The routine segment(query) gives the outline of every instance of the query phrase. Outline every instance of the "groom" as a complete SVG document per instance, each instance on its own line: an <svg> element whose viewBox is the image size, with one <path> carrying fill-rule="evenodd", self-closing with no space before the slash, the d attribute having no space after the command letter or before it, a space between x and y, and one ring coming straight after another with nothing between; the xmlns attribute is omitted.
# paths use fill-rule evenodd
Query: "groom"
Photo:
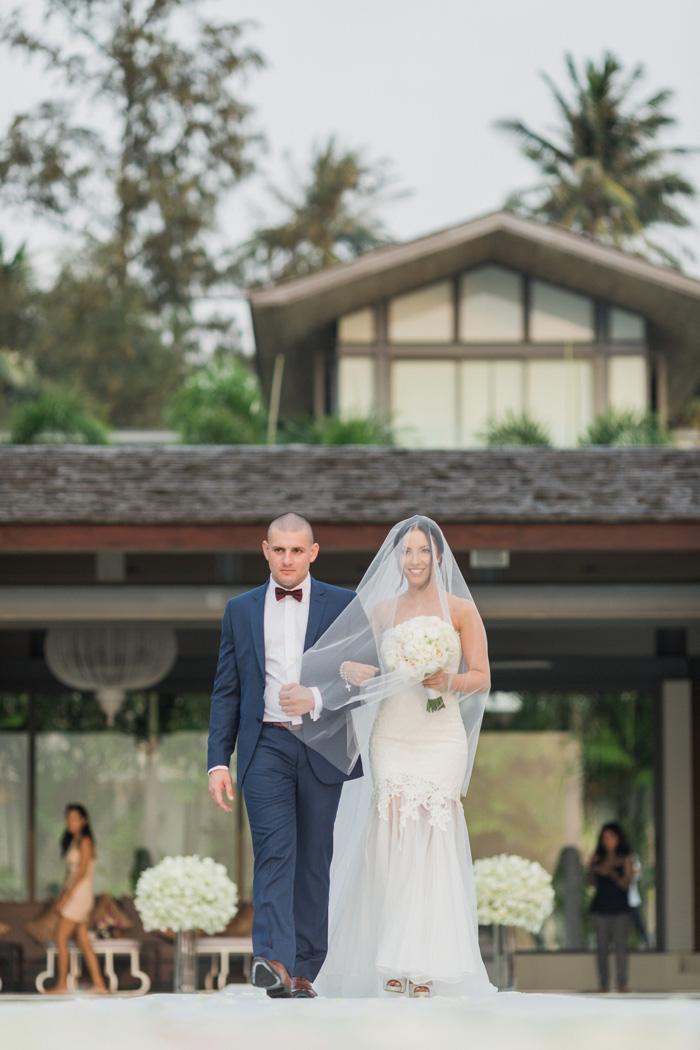
<svg viewBox="0 0 700 1050"><path fill-rule="evenodd" d="M270 580L261 587L229 600L224 613L219 658L212 697L208 749L209 791L217 806L230 812L234 789L228 766L236 743L238 785L244 795L254 846L252 983L272 997L315 997L312 985L324 961L327 949L329 875L333 843L333 826L344 780L363 775L359 761L348 777L301 740L303 722L323 717L323 699L319 690L297 685L301 658L354 598L352 591L317 582L308 572L319 551L309 521L294 513L285 513L272 522L262 548L270 568Z"/></svg>

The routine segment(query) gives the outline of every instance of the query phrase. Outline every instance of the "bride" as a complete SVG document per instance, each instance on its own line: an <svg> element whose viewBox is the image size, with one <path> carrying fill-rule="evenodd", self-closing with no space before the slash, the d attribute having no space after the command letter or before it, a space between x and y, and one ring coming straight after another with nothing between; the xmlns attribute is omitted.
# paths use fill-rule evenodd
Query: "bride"
<svg viewBox="0 0 700 1050"><path fill-rule="evenodd" d="M446 995L484 995L492 991L480 954L471 856L461 797L466 792L489 684L489 669L484 628L469 591L438 526L428 518L416 516L394 526L357 590L357 598L304 659L305 678L340 679L344 688L322 690L326 715L307 729L306 742L348 770L362 755L366 776L345 785L336 822L331 887L329 951L318 981L319 990L331 995ZM380 667L350 657L375 652Z"/></svg>

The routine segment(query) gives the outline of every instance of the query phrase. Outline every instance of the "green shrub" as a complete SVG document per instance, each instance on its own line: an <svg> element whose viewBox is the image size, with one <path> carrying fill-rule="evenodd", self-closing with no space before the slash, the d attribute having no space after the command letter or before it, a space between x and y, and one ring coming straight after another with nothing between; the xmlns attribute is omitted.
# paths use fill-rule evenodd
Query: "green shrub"
<svg viewBox="0 0 700 1050"><path fill-rule="evenodd" d="M35 398L19 403L13 410L10 420L10 441L14 444L47 444L52 445L73 444L105 445L110 443L109 429L90 412L86 402L73 392L49 387Z"/></svg>
<svg viewBox="0 0 700 1050"><path fill-rule="evenodd" d="M546 428L530 417L525 413L518 415L511 411L501 420L490 419L487 423L486 433L480 435L485 439L487 447L494 448L525 446L551 447L552 442Z"/></svg>
<svg viewBox="0 0 700 1050"><path fill-rule="evenodd" d="M359 418L341 419L338 415L320 418L308 417L297 417L285 421L280 425L279 442L287 444L305 444L330 446L351 445L386 446L394 443L391 427L371 418Z"/></svg>
<svg viewBox="0 0 700 1050"><path fill-rule="evenodd" d="M234 358L216 360L206 367L192 374L173 396L168 414L168 421L178 432L184 444L263 444L266 439L267 416L258 379L245 362Z"/></svg>
<svg viewBox="0 0 700 1050"><path fill-rule="evenodd" d="M661 424L656 414L636 412L631 410L619 410L611 409L597 417L593 423L579 439L579 446L639 447L668 445L671 440L669 433Z"/></svg>

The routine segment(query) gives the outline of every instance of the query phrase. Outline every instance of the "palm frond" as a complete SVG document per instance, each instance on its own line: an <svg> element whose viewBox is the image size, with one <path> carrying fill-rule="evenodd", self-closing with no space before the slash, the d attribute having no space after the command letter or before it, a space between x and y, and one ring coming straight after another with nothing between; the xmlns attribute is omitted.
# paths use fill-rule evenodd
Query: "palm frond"
<svg viewBox="0 0 700 1050"><path fill-rule="evenodd" d="M641 233L649 227L667 225L682 227L690 223L675 204L680 198L693 199L696 190L689 180L668 168L669 158L696 152L696 147L662 147L657 140L661 132L678 123L667 107L674 94L669 88L656 91L642 102L633 101L633 92L644 76L644 68L640 63L626 73L616 55L606 51L599 62L587 61L580 72L570 53L564 57L572 91L567 93L546 73L541 76L549 88L560 119L556 136L540 134L522 120L512 118L496 122L495 127L515 139L522 154L537 166L543 180L539 186L509 197L507 206L530 216L563 225L638 253Z"/></svg>
<svg viewBox="0 0 700 1050"><path fill-rule="evenodd" d="M569 163L571 159L570 155L548 139L533 131L520 121L506 119L495 123L495 127L512 135L521 141L523 152L525 148L531 149L535 148L555 156L563 162Z"/></svg>

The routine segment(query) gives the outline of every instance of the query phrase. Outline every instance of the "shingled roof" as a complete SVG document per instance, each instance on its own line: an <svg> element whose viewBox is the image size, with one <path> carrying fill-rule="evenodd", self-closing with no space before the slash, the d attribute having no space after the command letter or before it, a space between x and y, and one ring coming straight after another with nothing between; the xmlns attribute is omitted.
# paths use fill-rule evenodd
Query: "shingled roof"
<svg viewBox="0 0 700 1050"><path fill-rule="evenodd" d="M353 447L330 448L291 446L263 447L0 447L0 524L258 523L291 506L318 523L390 523L419 511L446 522L700 522L700 450L656 449L608 449L417 450Z"/></svg>

